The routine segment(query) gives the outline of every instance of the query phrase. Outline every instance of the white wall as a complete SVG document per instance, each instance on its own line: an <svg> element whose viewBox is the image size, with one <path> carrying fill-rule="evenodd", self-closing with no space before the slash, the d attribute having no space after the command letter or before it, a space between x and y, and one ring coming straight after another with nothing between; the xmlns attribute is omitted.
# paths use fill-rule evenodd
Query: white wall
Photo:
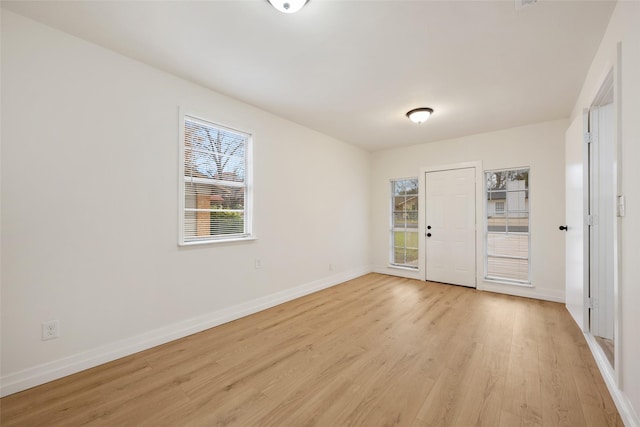
<svg viewBox="0 0 640 427"><path fill-rule="evenodd" d="M465 162L481 162L484 170L530 166L531 244L532 288L484 282L483 251L478 252L478 288L493 291L564 302L564 234L557 229L564 222L564 136L567 125L566 119L549 122L410 147L373 152L372 171L372 220L371 224L372 248L372 259L374 271L411 277L424 280L425 274L422 269L416 272L389 267L389 218L390 200L389 179L418 176L421 168ZM484 226L482 216L478 221L480 242ZM424 126L428 133L428 121Z"/></svg>
<svg viewBox="0 0 640 427"><path fill-rule="evenodd" d="M582 127L582 111L590 106L608 72L616 65L618 43L621 43L621 67L617 71L620 78L622 92L617 94L620 111L618 135L621 147L620 177L622 194L626 195L626 216L620 220L620 275L618 284L620 317L619 334L616 338L620 347L619 365L616 369L619 379L618 389L623 405L623 416L626 422L640 425L640 333L638 329L640 322L640 311L637 306L640 301L640 263L638 263L638 244L640 237L640 172L638 165L640 154L640 1L618 1L608 27L590 69L572 113L572 126ZM581 141L572 141L568 135L567 144L579 144Z"/></svg>
<svg viewBox="0 0 640 427"><path fill-rule="evenodd" d="M190 333L286 299L360 275L369 270L369 154L361 150L84 41L3 10L2 15L2 393L11 392ZM253 133L255 166L255 231L258 241L178 248L178 106L216 122ZM41 321L60 320L61 339L41 342ZM254 269L254 258L262 259L262 269Z"/></svg>

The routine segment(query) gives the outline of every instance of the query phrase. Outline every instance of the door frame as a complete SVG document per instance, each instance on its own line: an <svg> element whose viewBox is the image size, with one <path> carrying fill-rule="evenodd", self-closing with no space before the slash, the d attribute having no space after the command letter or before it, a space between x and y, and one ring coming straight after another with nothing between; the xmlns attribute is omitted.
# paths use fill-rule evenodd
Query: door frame
<svg viewBox="0 0 640 427"><path fill-rule="evenodd" d="M621 356L621 297L619 290L620 286L621 254L620 238L621 234L621 218L618 212L614 212L613 219L615 223L613 228L614 250L613 282L614 322L614 367L610 365L599 345L595 343L591 322L590 293L594 290L591 280L593 274L597 274L597 265L592 265L591 243L598 244L598 238L592 243L588 222L586 216L590 211L591 193L591 174L590 153L593 149L585 141L583 169L584 188L583 193L585 220L583 225L584 235L584 250L583 254L584 272L584 320L583 329L606 382L610 381L619 386L622 375ZM592 97L588 108L583 109L583 126L585 134L592 131L590 119L590 112L603 104L602 99L608 92L613 91L613 142L613 176L617 209L617 197L622 194L620 128L621 109L620 88L620 45L618 45L616 63L608 67L600 80L597 91Z"/></svg>
<svg viewBox="0 0 640 427"><path fill-rule="evenodd" d="M457 163L425 166L420 169L419 180L418 214L419 252L419 266L420 276L422 280L426 281L426 229L425 231L426 212L425 181L426 173L452 170L474 168L475 170L475 182L476 186L475 209L476 222L475 239L476 270L475 275L475 288L481 290L482 279L484 272L479 270L478 266L483 266L483 225L484 205L482 202L484 196L482 183L483 177L482 161L470 161Z"/></svg>

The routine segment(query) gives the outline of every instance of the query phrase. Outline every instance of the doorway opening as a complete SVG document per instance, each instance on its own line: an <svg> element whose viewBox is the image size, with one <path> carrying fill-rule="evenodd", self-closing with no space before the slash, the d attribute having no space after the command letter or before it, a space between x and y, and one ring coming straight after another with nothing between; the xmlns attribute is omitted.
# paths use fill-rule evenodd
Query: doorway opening
<svg viewBox="0 0 640 427"><path fill-rule="evenodd" d="M614 79L612 70L606 78L587 114L586 120L588 124L587 137L587 174L588 184L586 194L587 200L587 228L586 240L588 271L588 311L589 330L601 348L612 368L615 368L616 338L615 328L616 316L615 290L616 286L618 262L617 255L617 210L618 198L617 159L618 151L616 133L616 114L614 102Z"/></svg>

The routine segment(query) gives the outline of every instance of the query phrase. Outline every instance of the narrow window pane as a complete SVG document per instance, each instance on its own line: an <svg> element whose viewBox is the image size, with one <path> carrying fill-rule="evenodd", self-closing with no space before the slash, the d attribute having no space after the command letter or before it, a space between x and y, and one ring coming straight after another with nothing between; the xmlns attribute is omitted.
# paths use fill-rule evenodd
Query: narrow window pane
<svg viewBox="0 0 640 427"><path fill-rule="evenodd" d="M508 170L485 172L486 186L486 194L487 230L485 238L486 250L486 278L497 279L525 283L529 283L529 249L530 245L529 226L529 168Z"/></svg>
<svg viewBox="0 0 640 427"><path fill-rule="evenodd" d="M391 204L392 208L391 215L392 230L391 234L392 250L392 256L391 263L395 265L416 268L418 267L418 182L417 178L409 179L395 180L391 181L391 192L392 196Z"/></svg>

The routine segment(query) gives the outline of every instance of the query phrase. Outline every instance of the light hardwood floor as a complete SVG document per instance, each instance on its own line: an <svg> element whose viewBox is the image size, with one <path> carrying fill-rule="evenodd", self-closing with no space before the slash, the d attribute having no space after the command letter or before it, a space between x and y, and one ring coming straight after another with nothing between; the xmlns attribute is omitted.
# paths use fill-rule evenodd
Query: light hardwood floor
<svg viewBox="0 0 640 427"><path fill-rule="evenodd" d="M119 426L205 426L226 425L249 426L386 426L390 425L439 426L623 426L582 334L561 304L476 291L472 289L371 274L256 314L0 400L2 426L69 426L82 425Z"/></svg>

